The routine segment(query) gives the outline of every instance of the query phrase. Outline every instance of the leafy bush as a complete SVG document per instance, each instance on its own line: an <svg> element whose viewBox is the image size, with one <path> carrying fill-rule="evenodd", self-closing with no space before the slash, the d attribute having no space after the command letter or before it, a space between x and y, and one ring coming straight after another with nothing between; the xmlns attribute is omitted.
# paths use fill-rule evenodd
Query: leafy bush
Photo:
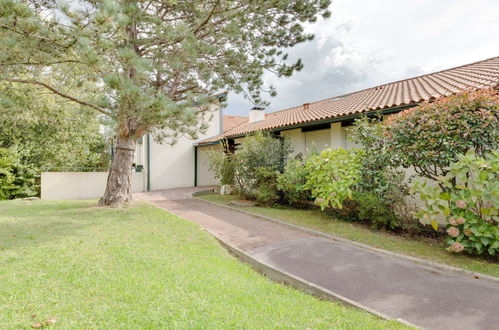
<svg viewBox="0 0 499 330"><path fill-rule="evenodd" d="M359 192L356 199L357 207L366 210L361 212L357 209L355 216L362 214L373 214L374 226L394 230L399 228L414 234L423 229L423 228L413 216L414 206L409 198L409 191L404 170L393 167L397 164L393 161L396 157L389 148L382 117L378 114L372 118L363 116L355 121L350 140L361 146L364 151L361 158L361 171L362 177L355 189ZM380 206L376 210L369 206L377 201ZM366 197L365 202L361 197Z"/></svg>
<svg viewBox="0 0 499 330"><path fill-rule="evenodd" d="M347 150L340 148L338 149L327 149L322 151L319 155L315 155L309 158L306 163L307 179L305 188L310 190L312 196L316 198L322 210L329 207L341 210L345 201L350 199L351 201L354 187L361 180L361 159L362 151L357 149Z"/></svg>
<svg viewBox="0 0 499 330"><path fill-rule="evenodd" d="M465 155L457 155L458 161L450 165L447 175L439 178L439 184L447 189L443 192L439 187L430 185L427 181L417 180L412 190L418 192L425 204L418 214L422 222L429 223L437 230L439 220L447 220L447 227L449 250L455 252L460 252L465 250L469 253L481 254L485 251L491 255L495 255L499 249L499 218L498 214L499 200L499 153L495 151L485 157L476 156L472 150Z"/></svg>
<svg viewBox="0 0 499 330"><path fill-rule="evenodd" d="M401 225L398 218L384 200L380 199L377 194L369 192L359 192L357 191L353 193L353 198L356 203L356 207L355 209L359 220L370 223L372 227L376 229L381 228L392 230L399 229Z"/></svg>
<svg viewBox="0 0 499 330"><path fill-rule="evenodd" d="M370 118L363 116L356 120L352 129L352 134L349 139L361 147L364 151L361 160L362 170L362 179L358 184L359 190L368 191L378 194L382 198L385 192L390 188L387 182L387 170L395 171L391 168L394 156L388 148L387 138L384 133L384 126L381 120L381 115L377 114L374 118Z"/></svg>
<svg viewBox="0 0 499 330"><path fill-rule="evenodd" d="M0 148L0 200L4 200L8 199L12 196L12 192L15 188L13 183L15 178L12 172L12 166L14 161L12 154L9 150L4 148Z"/></svg>
<svg viewBox="0 0 499 330"><path fill-rule="evenodd" d="M282 192L279 190L277 180L279 173L278 171L263 167L259 167L257 171L257 179L259 183L254 192L254 196L257 201L262 204L269 205L282 201L283 197Z"/></svg>
<svg viewBox="0 0 499 330"><path fill-rule="evenodd" d="M307 178L307 172L302 159L297 158L289 161L286 165L283 172L277 178L277 187L282 194L285 202L290 205L303 206L311 198L310 189L306 188Z"/></svg>
<svg viewBox="0 0 499 330"><path fill-rule="evenodd" d="M221 151L214 150L209 153L210 165L209 169L214 173L214 177L219 180L221 185L233 185L235 181L234 182L234 177L235 167L232 154L220 152Z"/></svg>
<svg viewBox="0 0 499 330"><path fill-rule="evenodd" d="M36 195L38 186L36 186L37 172L33 165L23 164L21 158L21 153L16 149L12 149L0 148L0 200L19 198Z"/></svg>
<svg viewBox="0 0 499 330"><path fill-rule="evenodd" d="M237 150L233 157L236 190L243 196L249 198L254 198L263 203L268 203L279 199L280 197L276 182L277 174L283 172L289 156L292 151L292 147L287 139L278 138L260 132L252 136L246 137L239 150Z"/></svg>
<svg viewBox="0 0 499 330"><path fill-rule="evenodd" d="M499 140L499 97L495 90L483 90L472 92L467 92L441 99L432 103L424 103L417 107L402 112L389 118L387 122L386 136L390 152L395 155L394 160L404 167L413 167L418 174L427 178L437 181L439 176L447 174L449 165L457 160L457 154L464 154L473 149L478 155L482 155L493 150L497 149Z"/></svg>

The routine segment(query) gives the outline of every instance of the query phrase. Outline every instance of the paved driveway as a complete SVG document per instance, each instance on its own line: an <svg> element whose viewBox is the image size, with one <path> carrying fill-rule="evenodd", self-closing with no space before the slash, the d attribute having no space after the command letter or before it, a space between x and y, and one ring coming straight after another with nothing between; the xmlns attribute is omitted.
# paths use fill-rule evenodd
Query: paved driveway
<svg viewBox="0 0 499 330"><path fill-rule="evenodd" d="M439 272L406 260L343 243L313 236L309 233L199 200L191 198L191 193L204 188L187 188L137 194L137 198L144 199L211 230L228 242L245 251L255 258L277 267L396 319L401 318L426 329L499 329L499 283Z"/></svg>

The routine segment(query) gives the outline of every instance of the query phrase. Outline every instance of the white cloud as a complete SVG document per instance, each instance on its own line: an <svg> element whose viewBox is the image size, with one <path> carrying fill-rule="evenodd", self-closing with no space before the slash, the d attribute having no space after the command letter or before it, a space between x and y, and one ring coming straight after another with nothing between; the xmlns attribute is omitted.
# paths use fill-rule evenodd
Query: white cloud
<svg viewBox="0 0 499 330"><path fill-rule="evenodd" d="M410 1L390 0L334 0L331 9L333 14L331 18L307 28L317 36L313 41L298 46L290 50L290 59L302 58L305 66L302 71L287 79L278 79L270 75L266 77L267 83L277 86L278 96L271 99L270 111L278 110L308 102L314 101L396 80L472 62L499 55L499 0L414 0ZM252 104L237 95L230 95L227 113L242 115L246 115Z"/></svg>

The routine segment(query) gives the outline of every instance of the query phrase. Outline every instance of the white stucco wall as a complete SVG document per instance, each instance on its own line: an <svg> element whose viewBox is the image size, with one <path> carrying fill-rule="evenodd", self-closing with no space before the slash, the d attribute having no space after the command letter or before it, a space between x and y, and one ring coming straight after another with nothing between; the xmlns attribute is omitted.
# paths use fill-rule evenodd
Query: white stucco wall
<svg viewBox="0 0 499 330"><path fill-rule="evenodd" d="M194 185L194 172L195 168L194 163L195 159L194 152L194 144L196 141L188 137L182 137L177 139L177 143L173 145L156 143L151 137L150 154L150 190L157 190L182 187L190 187ZM219 135L221 131L221 122L220 117L222 114L218 104L212 106L211 110L213 115L211 119L208 123L208 128L206 132L197 136L200 140ZM145 141L141 146L145 149Z"/></svg>
<svg viewBox="0 0 499 330"><path fill-rule="evenodd" d="M302 134L301 128L295 128L297 129L293 129L282 131L281 130L281 135L289 140L294 149L293 155L303 154L303 156L306 152L305 147L305 136L303 132Z"/></svg>
<svg viewBox="0 0 499 330"><path fill-rule="evenodd" d="M108 172L41 172L41 198L45 200L74 200L98 198L104 194L108 176ZM144 173L138 173L134 172L132 175L132 192L141 192L145 190L145 177Z"/></svg>
<svg viewBox="0 0 499 330"><path fill-rule="evenodd" d="M208 146L202 146L198 147L198 155L197 178L197 186L219 185L219 180L215 179L214 174L209 168L211 163L210 159L209 154L213 152L217 152L222 153L224 148L219 144Z"/></svg>
<svg viewBox="0 0 499 330"><path fill-rule="evenodd" d="M331 123L331 148L335 149L336 148L346 148L345 132L343 127L342 127L340 122L334 122L336 123Z"/></svg>

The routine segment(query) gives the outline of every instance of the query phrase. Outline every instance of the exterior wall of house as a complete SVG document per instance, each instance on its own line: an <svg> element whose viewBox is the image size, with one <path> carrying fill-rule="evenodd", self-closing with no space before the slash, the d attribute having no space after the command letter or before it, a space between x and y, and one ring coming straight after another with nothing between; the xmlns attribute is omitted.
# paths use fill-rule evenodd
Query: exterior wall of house
<svg viewBox="0 0 499 330"><path fill-rule="evenodd" d="M281 131L281 136L288 138L294 149L294 155L303 154L307 153L306 152L305 147L305 137L300 127L295 129L288 130L284 131Z"/></svg>
<svg viewBox="0 0 499 330"><path fill-rule="evenodd" d="M338 148L346 148L345 131L340 122L334 122L336 123L331 123L331 148L335 149Z"/></svg>
<svg viewBox="0 0 499 330"><path fill-rule="evenodd" d="M220 143L215 145L207 146L201 146L197 148L198 155L197 160L198 164L197 165L197 185L200 186L219 185L219 180L214 177L214 173L210 169L210 161L209 154L212 152L218 152L223 153L223 148Z"/></svg>
<svg viewBox="0 0 499 330"><path fill-rule="evenodd" d="M319 152L326 148L340 148L338 147L347 148L345 128L341 126L341 123L332 123L329 129L323 129L314 131L304 132L299 128L281 131L281 136L288 138L294 149L294 155L301 153L305 155L314 150Z"/></svg>
<svg viewBox="0 0 499 330"><path fill-rule="evenodd" d="M150 190L157 190L184 187L189 187L194 185L194 173L195 169L194 164L195 159L194 150L194 144L196 141L188 137L180 137L174 145L163 143L163 144L156 142L151 136L150 141ZM199 134L199 140L215 136L221 134L222 124L220 119L222 112L218 104L212 106L212 110L213 116L208 124L208 130L203 134ZM145 136L143 143L137 145L135 160L138 165L143 165L145 171L147 171L146 138Z"/></svg>

